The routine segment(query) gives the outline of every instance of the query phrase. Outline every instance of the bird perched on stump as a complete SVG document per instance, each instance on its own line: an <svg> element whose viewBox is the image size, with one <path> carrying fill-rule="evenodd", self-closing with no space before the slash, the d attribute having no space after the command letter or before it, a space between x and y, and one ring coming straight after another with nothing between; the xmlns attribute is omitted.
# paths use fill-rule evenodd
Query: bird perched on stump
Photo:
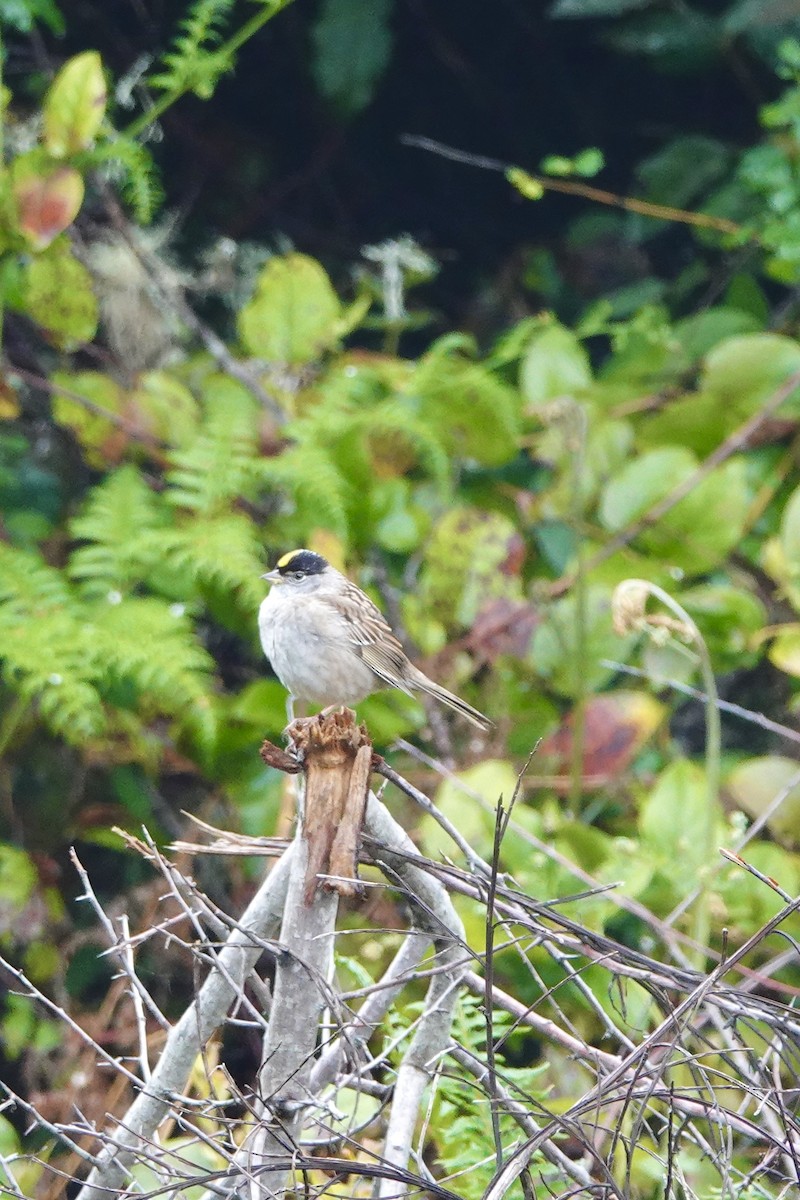
<svg viewBox="0 0 800 1200"><path fill-rule="evenodd" d="M491 728L493 723L476 709L432 680L411 663L382 613L365 593L316 552L298 548L282 556L274 569L263 576L272 586L259 611L259 630L262 647L282 685L297 699L325 707L352 706L381 688L394 687L410 695L419 691L452 708L483 730Z"/></svg>

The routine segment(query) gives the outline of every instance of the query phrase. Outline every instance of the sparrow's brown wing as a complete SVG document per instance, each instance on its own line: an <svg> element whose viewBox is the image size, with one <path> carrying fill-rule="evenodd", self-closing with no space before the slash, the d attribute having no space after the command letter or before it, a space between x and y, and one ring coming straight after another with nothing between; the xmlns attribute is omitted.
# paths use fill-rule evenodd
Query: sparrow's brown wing
<svg viewBox="0 0 800 1200"><path fill-rule="evenodd" d="M410 694L406 676L409 662L401 644L381 612L364 593L353 584L348 583L347 589L328 602L337 609L344 621L347 635L365 663L386 683Z"/></svg>

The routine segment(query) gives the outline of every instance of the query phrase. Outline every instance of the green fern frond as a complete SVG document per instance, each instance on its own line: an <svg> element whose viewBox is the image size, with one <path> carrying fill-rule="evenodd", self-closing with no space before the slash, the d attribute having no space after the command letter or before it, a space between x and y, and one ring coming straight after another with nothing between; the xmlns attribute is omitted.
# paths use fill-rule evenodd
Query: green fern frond
<svg viewBox="0 0 800 1200"><path fill-rule="evenodd" d="M287 427L285 432L300 446L314 445L320 448L341 473L356 486L372 478L375 460L399 460L405 470L417 468L441 484L449 478L451 437L443 424L429 421L423 400L411 392L410 371L406 370L384 379L379 372L360 368L354 376L335 369L329 372L315 393L315 403ZM404 392L396 390L401 383L408 389Z"/></svg>
<svg viewBox="0 0 800 1200"><path fill-rule="evenodd" d="M0 542L0 612L20 615L33 621L44 612L68 605L70 601L69 587L59 572L50 566L36 553L21 550Z"/></svg>
<svg viewBox="0 0 800 1200"><path fill-rule="evenodd" d="M430 428L438 430L451 454L473 459L487 466L499 466L513 458L517 451L521 427L521 393L500 380L481 364L474 363L457 356L432 353L421 360L409 387L421 405Z"/></svg>
<svg viewBox="0 0 800 1200"><path fill-rule="evenodd" d="M115 181L119 183L123 196L130 206L136 221L143 225L149 224L163 202L164 192L155 163L147 147L133 138L118 133L100 144L92 151L92 160L99 164L106 164Z"/></svg>
<svg viewBox="0 0 800 1200"><path fill-rule="evenodd" d="M149 488L136 467L126 466L119 469L93 489L83 512L71 522L71 535L87 542L72 554L68 567L69 577L80 582L82 593L87 597L98 598L114 591L124 593L145 577L159 560L158 539L148 535L165 527L167 517L160 500Z"/></svg>
<svg viewBox="0 0 800 1200"><path fill-rule="evenodd" d="M79 604L62 575L43 561L39 555L0 544L0 663L4 680L15 693L38 707L45 722L52 731L75 745L102 734L107 724L101 697L96 687L96 651Z"/></svg>
<svg viewBox="0 0 800 1200"><path fill-rule="evenodd" d="M430 426L415 416L407 397L383 401L368 413L361 414L355 425L377 446L382 442L391 442L410 449L420 466L439 482L446 481L450 471L450 460L443 440Z"/></svg>
<svg viewBox="0 0 800 1200"><path fill-rule="evenodd" d="M294 503L299 523L307 527L320 526L331 530L344 540L347 536L348 522L347 504L351 486L323 447L312 443L293 445L279 456L258 461L255 469L260 482L270 488L286 493Z"/></svg>
<svg viewBox="0 0 800 1200"><path fill-rule="evenodd" d="M80 746L109 732L115 706L129 709L146 722L156 715L170 716L187 729L200 749L212 746L216 731L209 690L213 661L198 642L183 608L155 598L123 598L118 592L100 602L83 603L59 574L36 556L0 544L0 669L8 688L37 708L44 725L69 743ZM102 524L100 507L85 519ZM161 531L151 530L151 537L163 536ZM254 562L255 575L261 563Z"/></svg>
<svg viewBox="0 0 800 1200"><path fill-rule="evenodd" d="M263 598L264 593L258 577L263 573L263 550L256 527L243 513L231 513L217 516L201 517L189 521L180 528L158 533L154 536L167 564L174 572L190 579L193 584L237 592L245 606L255 609Z"/></svg>
<svg viewBox="0 0 800 1200"><path fill-rule="evenodd" d="M166 497L171 505L205 515L211 515L229 508L231 503L243 496L252 495L254 487L255 440L252 435L235 428L229 428L220 420L214 420L206 423L189 446L176 451L171 455L172 467L167 474L168 489Z"/></svg>
<svg viewBox="0 0 800 1200"><path fill-rule="evenodd" d="M97 649L88 627L75 613L65 610L24 614L12 612L8 605L0 606L0 639L3 677L12 690L38 708L44 722L53 732L72 744L79 745L102 734L108 725L101 695L96 685L98 671Z"/></svg>
<svg viewBox="0 0 800 1200"><path fill-rule="evenodd" d="M445 1177L457 1183L456 1191L467 1200L479 1200L491 1180L496 1166L494 1134L492 1123L490 1097L473 1078L464 1074L458 1066L449 1063L439 1080L436 1101L436 1118L432 1125L436 1132L437 1156ZM453 1028L454 1042L464 1046L481 1059L485 1059L486 1023L482 1005L477 997L465 993L459 1000ZM534 1081L547 1067L512 1068L500 1063L498 1067L499 1078L516 1098L524 1098L533 1092ZM519 1140L519 1129L508 1116L500 1116L500 1131L504 1146L509 1153ZM497 1010L494 1014L494 1035L496 1040L512 1024L509 1014Z"/></svg>
<svg viewBox="0 0 800 1200"><path fill-rule="evenodd" d="M422 466L438 479L447 475L448 459L445 444L438 432L419 418L420 403L407 395L396 398L384 398L367 408L344 403L337 397L335 401L327 399L313 408L309 414L291 424L286 431L300 444L315 443L330 451L343 441L350 441L355 437L376 442L400 439L401 445L409 447Z"/></svg>
<svg viewBox="0 0 800 1200"><path fill-rule="evenodd" d="M187 14L179 23L179 31L170 50L163 56L161 72L147 78L150 86L168 92L193 91L202 98L210 97L219 78L231 66L230 59L215 52L222 38L222 31L233 7L234 0L195 0Z"/></svg>
<svg viewBox="0 0 800 1200"><path fill-rule="evenodd" d="M161 714L171 716L204 731L204 740L210 744L214 736L214 719L209 690L213 661L196 639L192 625L180 605L169 605L157 598L132 598L118 604L100 603L93 611L94 638L102 656L104 671L103 685L112 688L120 683L130 684L136 691L136 706L145 718Z"/></svg>

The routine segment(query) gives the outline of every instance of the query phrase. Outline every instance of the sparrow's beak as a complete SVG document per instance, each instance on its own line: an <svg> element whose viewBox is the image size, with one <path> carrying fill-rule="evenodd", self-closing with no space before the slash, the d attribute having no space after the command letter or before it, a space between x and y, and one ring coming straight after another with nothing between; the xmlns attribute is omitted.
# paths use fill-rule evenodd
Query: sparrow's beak
<svg viewBox="0 0 800 1200"><path fill-rule="evenodd" d="M282 577L277 569L273 569L273 570L262 575L261 578L272 584L274 584L282 582Z"/></svg>

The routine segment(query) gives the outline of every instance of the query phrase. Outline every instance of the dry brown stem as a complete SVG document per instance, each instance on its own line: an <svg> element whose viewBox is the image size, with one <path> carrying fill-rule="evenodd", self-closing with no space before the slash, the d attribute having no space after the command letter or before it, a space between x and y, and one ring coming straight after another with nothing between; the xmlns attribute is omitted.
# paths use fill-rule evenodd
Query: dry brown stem
<svg viewBox="0 0 800 1200"><path fill-rule="evenodd" d="M295 757L304 764L306 783L302 830L308 847L304 902L309 905L315 896L321 874L326 875L325 886L341 895L353 896L358 893L357 865L359 841L371 770L372 748L365 725L356 726L354 714L348 709L336 713L293 722L287 732Z"/></svg>

